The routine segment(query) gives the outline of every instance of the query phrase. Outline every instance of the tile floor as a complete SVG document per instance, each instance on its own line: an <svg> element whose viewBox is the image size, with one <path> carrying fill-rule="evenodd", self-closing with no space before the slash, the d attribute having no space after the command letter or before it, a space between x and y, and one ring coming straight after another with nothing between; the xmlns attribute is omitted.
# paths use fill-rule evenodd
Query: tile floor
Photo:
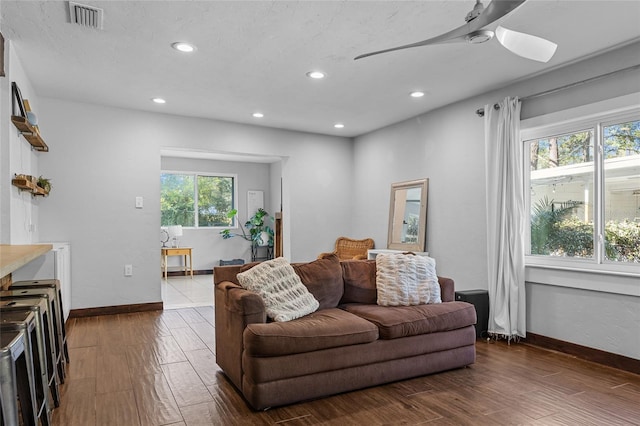
<svg viewBox="0 0 640 426"><path fill-rule="evenodd" d="M164 309L172 309L193 307L206 306L213 306L213 275L194 275L193 278L180 276L164 278L161 278L161 287Z"/></svg>

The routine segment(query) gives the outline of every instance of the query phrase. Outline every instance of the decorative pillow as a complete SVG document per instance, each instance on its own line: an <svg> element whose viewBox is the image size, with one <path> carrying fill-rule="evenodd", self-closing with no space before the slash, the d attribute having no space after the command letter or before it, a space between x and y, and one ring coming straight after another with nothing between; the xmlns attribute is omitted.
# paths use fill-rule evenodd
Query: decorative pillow
<svg viewBox="0 0 640 426"><path fill-rule="evenodd" d="M344 284L344 294L340 302L341 304L354 303L375 304L377 299L376 280L376 264L375 260L352 260L340 262L342 269Z"/></svg>
<svg viewBox="0 0 640 426"><path fill-rule="evenodd" d="M319 303L302 283L299 276L295 272L293 268L285 258L279 258L263 262L246 271L237 274L239 284L246 289L255 292L263 299L266 309L267 315L277 321L287 321L310 314L318 309Z"/></svg>
<svg viewBox="0 0 640 426"><path fill-rule="evenodd" d="M325 257L308 263L291 264L303 283L319 303L319 309L336 308L343 294L344 286L342 276L342 271L339 259L337 255L333 253Z"/></svg>
<svg viewBox="0 0 640 426"><path fill-rule="evenodd" d="M406 306L433 303L441 303L440 287L435 269L435 260L429 257L411 254L381 253L376 256L376 270L377 304L383 306Z"/></svg>

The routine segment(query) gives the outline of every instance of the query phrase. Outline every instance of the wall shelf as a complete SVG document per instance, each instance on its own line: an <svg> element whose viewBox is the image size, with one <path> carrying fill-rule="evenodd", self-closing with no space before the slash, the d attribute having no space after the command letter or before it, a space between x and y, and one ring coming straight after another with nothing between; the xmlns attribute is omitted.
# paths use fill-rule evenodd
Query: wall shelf
<svg viewBox="0 0 640 426"><path fill-rule="evenodd" d="M35 150L43 152L48 152L49 148L40 135L35 127L30 124L25 117L17 116L11 116L11 121L20 132L25 139L33 146Z"/></svg>
<svg viewBox="0 0 640 426"><path fill-rule="evenodd" d="M48 192L43 189L36 184L27 179L21 178L13 178L12 181L12 185L16 186L21 190L30 192L34 196L48 196Z"/></svg>

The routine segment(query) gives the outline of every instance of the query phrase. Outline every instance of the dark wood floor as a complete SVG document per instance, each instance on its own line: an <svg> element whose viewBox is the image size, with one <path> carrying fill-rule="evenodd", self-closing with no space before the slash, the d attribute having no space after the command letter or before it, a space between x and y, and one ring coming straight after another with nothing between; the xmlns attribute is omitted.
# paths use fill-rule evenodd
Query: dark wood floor
<svg viewBox="0 0 640 426"><path fill-rule="evenodd" d="M591 363L529 345L477 342L477 363L470 367L261 412L250 410L216 365L212 307L196 308L72 319L67 327L71 361L66 382L62 388L62 405L54 411L54 426L153 425L368 425L560 425L640 425L640 376Z"/></svg>

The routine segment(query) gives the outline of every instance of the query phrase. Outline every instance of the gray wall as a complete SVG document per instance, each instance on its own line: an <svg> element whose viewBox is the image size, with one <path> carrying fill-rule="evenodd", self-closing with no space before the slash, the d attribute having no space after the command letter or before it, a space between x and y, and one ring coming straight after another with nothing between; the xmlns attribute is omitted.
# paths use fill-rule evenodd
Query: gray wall
<svg viewBox="0 0 640 426"><path fill-rule="evenodd" d="M40 174L38 168L38 159L43 153L33 150L31 146L9 120L12 110L12 99L11 82L15 81L19 86L23 99L29 100L31 106L34 111L39 111L39 100L34 89L27 78L16 49L11 41L5 41L5 57L7 61L5 65L6 77L0 78L0 85L2 89L2 96L0 100L3 122L0 126L0 185L0 242L7 244L27 244L38 240L38 214L42 197L33 197L29 192L20 190L16 187L11 185L11 180L15 174L25 174L38 177Z"/></svg>
<svg viewBox="0 0 640 426"><path fill-rule="evenodd" d="M354 186L359 189L354 195L354 234L369 232L379 246L385 243L388 217L389 189L392 182L429 177L427 250L437 261L438 274L454 278L457 289L487 289L485 173L484 158L484 121L473 112L486 104L492 104L507 96L526 96L633 65L640 56L640 42L619 50L556 70L526 81L442 108L357 138L354 143ZM544 282L527 282L527 331L640 359L640 288L638 279L604 274L564 272L545 274ZM528 118L636 92L636 104L640 106L640 71L632 71L551 95L523 102L522 117ZM618 288L633 288L625 294L614 294L568 287L558 285L595 287L599 289Z"/></svg>
<svg viewBox="0 0 640 426"><path fill-rule="evenodd" d="M39 157L40 173L51 178L54 188L51 195L40 203L40 241L70 241L72 249L72 309L161 301L160 282L159 230L160 226L159 181L162 148L277 156L284 159L281 167L284 213L284 255L293 261L312 260L321 252L331 248L337 236L348 233L350 228L350 189L352 150L350 139L263 128L239 124L142 112L41 97L39 108L40 123L51 152ZM194 259L208 266L223 251L230 254L243 250L242 240L225 241L211 238L209 243L218 245L207 259L204 253L194 253ZM266 175L268 185L278 184L264 193L268 204L279 190L279 180ZM134 264L133 277L123 277L124 264ZM144 196L144 209L135 209L135 196Z"/></svg>

